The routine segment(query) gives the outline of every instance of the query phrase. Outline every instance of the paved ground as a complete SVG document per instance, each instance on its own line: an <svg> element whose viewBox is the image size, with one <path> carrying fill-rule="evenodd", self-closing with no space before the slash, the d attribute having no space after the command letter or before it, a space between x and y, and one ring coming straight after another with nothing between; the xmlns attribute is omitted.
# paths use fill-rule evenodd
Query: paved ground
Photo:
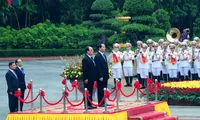
<svg viewBox="0 0 200 120"><path fill-rule="evenodd" d="M61 95L61 93L63 86L61 83L62 78L58 75L63 71L63 65L61 61L59 60L47 60L45 61L24 61L24 67L26 75L26 79L27 83L31 78L34 82L34 94L38 93L39 88L43 88L45 90L46 94L46 98L50 101L57 101ZM6 118L8 111L8 99L6 91L7 89L5 77L5 73L6 73L8 69L7 65L9 61L0 61L0 86L1 84L0 91L0 98L1 102L0 107L1 108L0 115L0 119L3 120ZM200 111L199 107L182 107L172 106L171 108L170 106L173 115L186 116L199 116ZM123 88L123 91L128 94L133 90L130 88ZM111 90L113 82L113 80L109 80L109 84L108 88ZM130 100L135 101L136 99L136 95L132 97L127 99ZM39 105L39 101L36 101L34 105L38 107ZM30 105L25 105L24 109L26 109L30 108ZM70 93L73 94L71 98L69 99L73 100L74 99L74 93ZM80 100L81 96L79 93L79 98ZM122 99L126 99L123 96Z"/></svg>

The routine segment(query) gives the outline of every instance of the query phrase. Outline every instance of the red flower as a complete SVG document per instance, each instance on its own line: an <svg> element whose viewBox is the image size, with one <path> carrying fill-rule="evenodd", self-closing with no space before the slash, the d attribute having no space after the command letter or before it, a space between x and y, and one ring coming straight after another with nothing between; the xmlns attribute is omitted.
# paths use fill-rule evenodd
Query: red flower
<svg viewBox="0 0 200 120"><path fill-rule="evenodd" d="M134 83L134 87L138 89L140 88L140 84L139 81L137 81Z"/></svg>

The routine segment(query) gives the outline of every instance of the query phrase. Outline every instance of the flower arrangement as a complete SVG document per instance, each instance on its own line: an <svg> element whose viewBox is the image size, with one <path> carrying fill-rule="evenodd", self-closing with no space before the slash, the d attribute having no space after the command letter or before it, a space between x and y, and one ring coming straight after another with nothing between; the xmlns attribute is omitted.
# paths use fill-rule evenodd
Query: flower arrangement
<svg viewBox="0 0 200 120"><path fill-rule="evenodd" d="M73 80L78 79L76 80L81 79L82 75L83 75L82 71L81 60L82 56L76 56L74 57L70 57L66 59L66 60L61 57L61 59L63 62L65 66L65 68L62 75L60 76L62 76L66 75L68 80Z"/></svg>
<svg viewBox="0 0 200 120"><path fill-rule="evenodd" d="M181 104L183 102L192 105L200 105L200 81L183 81L179 82L174 82L162 83L161 86L158 91L158 100L164 100L169 102L169 104L174 104L172 103L176 102L176 104ZM151 94L153 95L150 95L150 100L154 100L155 96L155 94Z"/></svg>

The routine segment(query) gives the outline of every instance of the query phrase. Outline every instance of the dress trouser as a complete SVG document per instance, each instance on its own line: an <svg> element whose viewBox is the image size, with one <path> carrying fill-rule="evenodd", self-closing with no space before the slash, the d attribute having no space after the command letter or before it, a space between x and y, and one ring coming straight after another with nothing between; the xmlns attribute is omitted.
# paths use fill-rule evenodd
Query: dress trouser
<svg viewBox="0 0 200 120"><path fill-rule="evenodd" d="M17 97L14 96L14 92L13 95L8 94L9 106L10 112L17 112L18 108L18 101Z"/></svg>
<svg viewBox="0 0 200 120"><path fill-rule="evenodd" d="M88 88L87 89L90 95L89 97L92 102L93 87L94 83L94 81L92 80L88 80L88 83L86 85L84 82L84 88ZM87 99L87 105L90 106L91 106L91 104ZM84 102L85 104L85 101Z"/></svg>
<svg viewBox="0 0 200 120"><path fill-rule="evenodd" d="M98 89L98 103L100 103L104 97L104 88L107 88L107 84L108 80L107 79L103 79L103 81L102 82L98 80L97 83L98 88L97 86ZM103 103L101 104L104 104L104 100Z"/></svg>
<svg viewBox="0 0 200 120"><path fill-rule="evenodd" d="M24 95L25 91L23 88L21 91L21 98L24 99ZM24 110L23 109L23 102L20 102L20 111Z"/></svg>

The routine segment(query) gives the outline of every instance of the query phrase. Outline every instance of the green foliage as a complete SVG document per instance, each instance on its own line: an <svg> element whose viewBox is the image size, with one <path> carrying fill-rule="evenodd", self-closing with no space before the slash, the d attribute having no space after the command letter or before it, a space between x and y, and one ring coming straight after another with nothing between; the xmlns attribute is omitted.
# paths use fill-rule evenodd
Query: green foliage
<svg viewBox="0 0 200 120"><path fill-rule="evenodd" d="M149 32L150 29L152 29L148 26L141 24L130 24L126 25L123 27L122 28L123 31L134 33L140 33Z"/></svg>
<svg viewBox="0 0 200 120"><path fill-rule="evenodd" d="M158 23L158 22L155 17L150 16L146 15L142 15L144 16L136 16L132 17L132 19L134 23L138 23L148 25L154 25Z"/></svg>
<svg viewBox="0 0 200 120"><path fill-rule="evenodd" d="M151 15L149 14L153 11L154 7L154 3L153 5L152 0L125 0L125 2L123 8L123 9L128 12L127 14L131 16L147 14L147 15Z"/></svg>
<svg viewBox="0 0 200 120"><path fill-rule="evenodd" d="M156 26L157 27L166 31L170 28L171 28L170 19L170 15L169 17L168 12L163 9L159 9L153 13L152 16L156 18L158 22Z"/></svg>
<svg viewBox="0 0 200 120"><path fill-rule="evenodd" d="M93 27L91 30L90 28L90 33L94 36L100 36L105 34L106 35L112 34L112 30L105 29L97 28L94 29Z"/></svg>
<svg viewBox="0 0 200 120"><path fill-rule="evenodd" d="M87 40L91 40L92 36L87 28L83 26L79 25L72 26L63 24L56 26L48 21L44 22L46 23L41 23L33 26L30 28L25 28L21 30L18 31L13 29L7 28L0 28L0 31L2 34L0 38L0 48L4 48L5 49L10 48L17 49L24 48L28 49L53 48L69 48L67 49L79 48L78 44L80 41Z"/></svg>
<svg viewBox="0 0 200 120"><path fill-rule="evenodd" d="M94 25L94 22L90 21L85 21L81 24L84 26L90 27Z"/></svg>
<svg viewBox="0 0 200 120"><path fill-rule="evenodd" d="M113 43L120 43L124 42L124 36L121 34L114 34L108 38L108 42L107 42L111 47Z"/></svg>
<svg viewBox="0 0 200 120"><path fill-rule="evenodd" d="M91 14L90 17L94 20L99 20L108 18L108 16L104 14Z"/></svg>
<svg viewBox="0 0 200 120"><path fill-rule="evenodd" d="M96 47L97 46L97 42L96 42L93 40L85 40L78 43L78 44L80 48L86 48L89 44L89 46Z"/></svg>
<svg viewBox="0 0 200 120"><path fill-rule="evenodd" d="M128 22L127 22L120 20L116 20L112 23L112 27L117 30L120 30L121 28L122 27L130 23Z"/></svg>
<svg viewBox="0 0 200 120"><path fill-rule="evenodd" d="M150 35L163 36L165 35L165 31L161 29L157 28L155 28L151 27L150 32L149 30Z"/></svg>
<svg viewBox="0 0 200 120"><path fill-rule="evenodd" d="M194 33L195 36L200 36L200 25L199 27L200 23L200 18L197 18L194 23L194 29L193 27Z"/></svg>
<svg viewBox="0 0 200 120"><path fill-rule="evenodd" d="M107 20L102 20L100 23L104 25L111 26L111 24L116 20L114 19L105 19Z"/></svg>
<svg viewBox="0 0 200 120"><path fill-rule="evenodd" d="M0 53L0 57L35 57L50 56L65 56L82 55L84 53L84 49L16 49L12 50L1 50Z"/></svg>
<svg viewBox="0 0 200 120"><path fill-rule="evenodd" d="M114 8L114 7L113 3L109 0L95 0L92 5L91 8L93 11L107 11L115 9Z"/></svg>

